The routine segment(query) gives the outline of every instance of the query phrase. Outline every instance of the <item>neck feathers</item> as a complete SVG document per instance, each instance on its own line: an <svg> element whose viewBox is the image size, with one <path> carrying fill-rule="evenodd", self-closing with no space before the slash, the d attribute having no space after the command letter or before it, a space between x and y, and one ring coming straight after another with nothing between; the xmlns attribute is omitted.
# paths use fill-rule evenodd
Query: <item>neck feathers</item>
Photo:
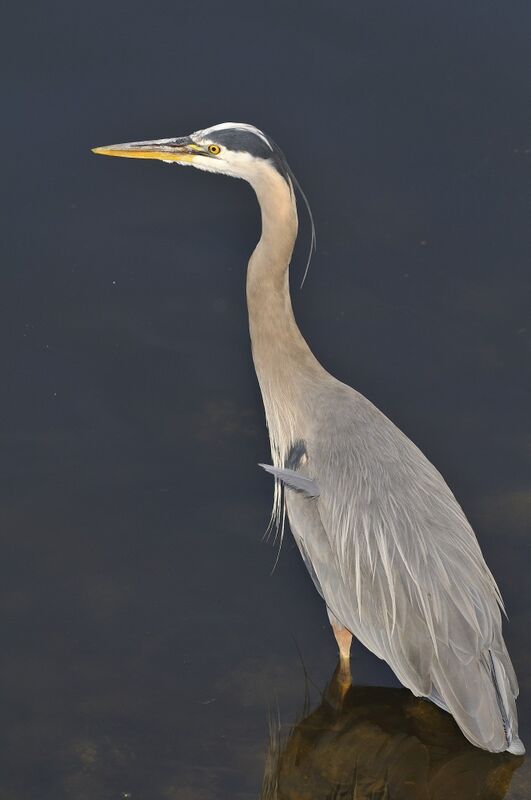
<svg viewBox="0 0 531 800"><path fill-rule="evenodd" d="M289 267L298 227L296 203L293 188L276 170L265 163L262 169L252 182L260 206L262 218L262 236L249 262L247 277L247 298L253 359L264 402L274 464L282 467L293 442L304 437L303 413L312 383L324 371L311 352L296 323L293 313L289 290Z"/></svg>

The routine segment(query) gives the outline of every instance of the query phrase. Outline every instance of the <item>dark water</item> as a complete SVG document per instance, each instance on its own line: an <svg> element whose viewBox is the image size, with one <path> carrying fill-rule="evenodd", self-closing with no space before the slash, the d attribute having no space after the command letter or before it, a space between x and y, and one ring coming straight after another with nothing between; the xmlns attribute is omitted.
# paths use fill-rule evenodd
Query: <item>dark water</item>
<svg viewBox="0 0 531 800"><path fill-rule="evenodd" d="M504 629L521 683L521 737L531 745L529 336L531 129L529 97L531 8L524 2L186 3L95 2L88 4L57 2L14 6L3 14L2 237L2 438L1 681L3 692L0 800L246 800L250 798L423 798L529 798L531 773L525 761L487 755L468 746L445 715L401 690L386 666L357 645L353 649L353 688L332 681L336 652L323 607L289 539L271 576L277 549L261 541L270 511L271 484L256 464L268 460L268 444L250 355L243 287L246 259L258 235L258 215L251 189L239 182L157 164L94 158L88 148L106 143L183 134L223 120L250 121L267 130L283 147L313 206L320 246L304 291L293 293L299 323L319 358L332 372L367 395L405 431L443 472L466 510L504 595L511 620ZM296 285L302 272L306 243L301 242L294 267Z"/></svg>

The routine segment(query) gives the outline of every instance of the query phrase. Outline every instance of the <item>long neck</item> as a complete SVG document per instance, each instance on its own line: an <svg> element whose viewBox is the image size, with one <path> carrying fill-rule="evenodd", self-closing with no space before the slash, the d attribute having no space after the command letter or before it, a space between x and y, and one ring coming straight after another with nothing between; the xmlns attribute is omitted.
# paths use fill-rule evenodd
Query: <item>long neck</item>
<svg viewBox="0 0 531 800"><path fill-rule="evenodd" d="M309 388L318 376L326 374L310 350L295 321L289 291L289 265L297 234L298 223L294 196L285 180L272 168L267 168L252 183L260 205L262 220L262 236L250 259L247 274L247 298L253 359L263 398L271 441L273 456L276 461L283 461L292 442L304 436L303 411Z"/></svg>

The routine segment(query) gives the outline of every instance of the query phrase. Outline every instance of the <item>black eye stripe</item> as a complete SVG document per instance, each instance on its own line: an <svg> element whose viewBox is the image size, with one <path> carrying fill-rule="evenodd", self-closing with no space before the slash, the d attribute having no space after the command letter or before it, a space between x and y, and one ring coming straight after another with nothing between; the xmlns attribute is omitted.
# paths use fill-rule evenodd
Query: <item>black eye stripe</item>
<svg viewBox="0 0 531 800"><path fill-rule="evenodd" d="M237 128L230 128L213 132L213 139L215 136L216 143L230 151L247 153L256 158L260 158L270 161L282 177L289 183L289 168L282 152L278 146L270 138L267 142L261 137L251 131Z"/></svg>
<svg viewBox="0 0 531 800"><path fill-rule="evenodd" d="M272 150L264 140L252 132L234 128L215 132L216 143L225 147L229 150L242 152L246 152L255 157L266 158L270 158L272 154Z"/></svg>

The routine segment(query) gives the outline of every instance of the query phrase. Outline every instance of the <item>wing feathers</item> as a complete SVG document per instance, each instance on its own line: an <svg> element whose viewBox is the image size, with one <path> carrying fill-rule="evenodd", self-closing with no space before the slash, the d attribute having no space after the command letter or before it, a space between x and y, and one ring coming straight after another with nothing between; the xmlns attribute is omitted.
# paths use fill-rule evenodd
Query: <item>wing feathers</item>
<svg viewBox="0 0 531 800"><path fill-rule="evenodd" d="M357 393L339 384L326 402L322 422L305 441L313 481L286 470L263 466L290 487L319 499L315 504L299 506L297 523L325 600L343 624L373 652L388 662L401 682L417 695L431 696L451 712L467 737L476 745L495 751L518 747L516 707L517 682L501 633L501 596L468 521L442 477L415 446L388 419ZM319 558L319 545L304 533L306 519L314 535L322 537L331 551L327 562ZM313 521L312 513L318 516L320 527ZM486 659L490 648L493 666Z"/></svg>
<svg viewBox="0 0 531 800"><path fill-rule="evenodd" d="M309 497L318 497L320 493L319 488L316 483L312 480L291 469L278 468L270 465L263 464L259 464L265 471L273 475L285 485L293 490L304 493Z"/></svg>

